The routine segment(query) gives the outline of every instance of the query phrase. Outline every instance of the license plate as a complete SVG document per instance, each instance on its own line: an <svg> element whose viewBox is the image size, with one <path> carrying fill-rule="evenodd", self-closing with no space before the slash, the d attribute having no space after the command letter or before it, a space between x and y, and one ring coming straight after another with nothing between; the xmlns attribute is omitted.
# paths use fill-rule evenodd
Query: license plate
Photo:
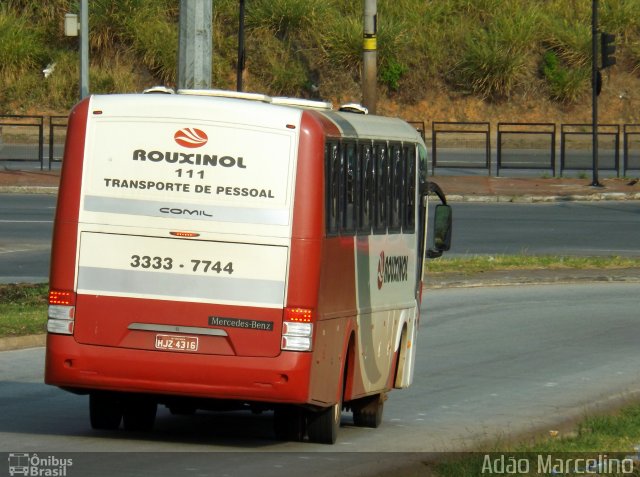
<svg viewBox="0 0 640 477"><path fill-rule="evenodd" d="M198 337L180 336L175 335L157 334L155 340L155 348L158 349L174 351L180 351L195 352L198 348Z"/></svg>

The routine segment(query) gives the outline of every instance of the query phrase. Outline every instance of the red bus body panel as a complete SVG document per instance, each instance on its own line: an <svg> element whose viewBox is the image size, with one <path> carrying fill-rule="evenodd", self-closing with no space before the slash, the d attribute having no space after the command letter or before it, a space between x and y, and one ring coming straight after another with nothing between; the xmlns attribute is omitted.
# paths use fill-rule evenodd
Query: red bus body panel
<svg viewBox="0 0 640 477"><path fill-rule="evenodd" d="M393 386L396 356L390 369L381 369L383 386L373 390L366 383L369 374L378 370L363 370L362 362L379 350L366 350L358 336L360 319L365 319L368 335L373 335L372 312L364 318L359 315L356 257L369 254L368 243L355 236L325 236L325 145L327 138L339 138L343 133L325 114L304 110L301 114L296 165L286 283L286 300L281 307L272 308L81 293L75 298L76 320L73 336L48 334L45 373L45 383L80 392L103 390L255 402L329 406L342 398L346 401L374 393L384 392ZM77 105L70 116L52 248L50 285L52 290L76 291L80 251L80 204L88 122L92 113L88 98ZM211 316L273 322L276 329L270 333L238 328L225 329L227 335L199 336L197 352L157 350L154 341L156 334L130 327L132 323L182 327L207 327ZM313 349L309 352L280 351L282 325L285 308L303 308L313 311ZM390 336L390 328L399 321L397 316L377 326ZM89 229L89 233L109 233Z"/></svg>

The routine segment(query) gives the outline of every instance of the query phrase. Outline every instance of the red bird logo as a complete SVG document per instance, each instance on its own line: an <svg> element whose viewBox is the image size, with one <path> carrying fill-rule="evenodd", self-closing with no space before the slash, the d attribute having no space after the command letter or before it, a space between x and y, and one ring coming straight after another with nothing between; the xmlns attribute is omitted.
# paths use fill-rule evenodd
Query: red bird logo
<svg viewBox="0 0 640 477"><path fill-rule="evenodd" d="M189 148L196 148L204 146L207 142L208 138L207 134L203 131L199 129L195 128L184 128L177 131L174 136L174 139L178 145Z"/></svg>

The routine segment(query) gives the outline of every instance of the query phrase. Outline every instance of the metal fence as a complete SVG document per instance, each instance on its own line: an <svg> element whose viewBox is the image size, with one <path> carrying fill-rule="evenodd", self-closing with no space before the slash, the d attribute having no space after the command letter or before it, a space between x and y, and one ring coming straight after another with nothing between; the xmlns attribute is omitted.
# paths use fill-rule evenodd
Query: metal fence
<svg viewBox="0 0 640 477"><path fill-rule="evenodd" d="M68 118L65 116L50 116L49 121L49 170L51 170L52 164L58 162L62 162L64 150L64 145L66 140L67 124Z"/></svg>
<svg viewBox="0 0 640 477"><path fill-rule="evenodd" d="M552 123L497 123L497 164L496 175L500 175L500 169L531 169L549 170L555 177L556 161L556 125Z"/></svg>
<svg viewBox="0 0 640 477"><path fill-rule="evenodd" d="M23 162L39 162L41 171L44 167L44 116L0 115L0 161Z"/></svg>
<svg viewBox="0 0 640 477"><path fill-rule="evenodd" d="M590 169L593 165L592 159L593 155L593 129L592 124L561 124L561 164L560 171L561 175L566 171L581 171ZM597 129L598 143L598 169L602 171L613 171L620 177L620 156L619 152L620 126L611 124L599 124Z"/></svg>
<svg viewBox="0 0 640 477"><path fill-rule="evenodd" d="M481 171L499 176L502 171L549 171L553 176L567 172L592 170L592 124L561 124L559 150L557 146L557 126L553 123L529 123L503 122L497 123L495 158L495 164L492 160L492 130L490 122L454 122L434 121L431 126L431 137L426 136L425 121L410 121L427 143L431 140L431 173L466 170L470 172ZM0 115L0 162L27 163L38 163L42 171L45 166L45 157L49 170L54 165L62 162L67 129L67 116L40 116ZM599 170L625 176L630 172L640 172L640 124L600 124L598 128ZM48 131L48 141L45 142L45 125ZM559 168L556 160L558 149L560 156Z"/></svg>
<svg viewBox="0 0 640 477"><path fill-rule="evenodd" d="M491 142L490 135L491 127L489 122L432 122L432 172L435 176L436 168L467 169L486 169L489 175L491 168Z"/></svg>
<svg viewBox="0 0 640 477"><path fill-rule="evenodd" d="M640 171L640 124L624 124L623 131L623 158L624 156L623 165L623 176L626 176L628 171Z"/></svg>
<svg viewBox="0 0 640 477"><path fill-rule="evenodd" d="M466 122L433 122L432 127L432 175L451 169L485 169L488 175L494 174L498 176L504 170L534 171L547 170L554 176L568 172L589 172L593 166L592 139L592 124L561 124L559 150L557 142L557 125L553 123L498 123L496 135L495 170L492 170L491 127L489 123ZM618 177L640 171L640 124L598 124L598 170L610 172ZM559 151L560 157L559 168L556 159Z"/></svg>

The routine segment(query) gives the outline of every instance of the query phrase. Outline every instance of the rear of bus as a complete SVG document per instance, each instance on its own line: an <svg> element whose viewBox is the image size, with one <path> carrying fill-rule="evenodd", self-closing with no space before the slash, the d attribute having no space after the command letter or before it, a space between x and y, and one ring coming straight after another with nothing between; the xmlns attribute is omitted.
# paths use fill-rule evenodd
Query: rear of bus
<svg viewBox="0 0 640 477"><path fill-rule="evenodd" d="M159 400L179 397L281 403L307 402L310 353L295 352L311 346L307 309L287 308L287 276L290 258L297 155L302 110L252 101L179 95L152 94L94 96L77 105L70 117L53 240L45 382L79 393L115 392L157 396Z"/></svg>

